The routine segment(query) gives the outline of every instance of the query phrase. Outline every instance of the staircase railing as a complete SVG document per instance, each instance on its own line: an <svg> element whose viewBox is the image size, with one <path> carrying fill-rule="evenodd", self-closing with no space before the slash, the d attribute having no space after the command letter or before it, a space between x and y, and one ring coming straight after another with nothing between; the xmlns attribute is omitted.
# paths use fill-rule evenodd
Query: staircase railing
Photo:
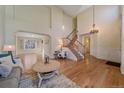
<svg viewBox="0 0 124 93"><path fill-rule="evenodd" d="M70 39L64 38L62 38L63 42L63 46L66 47L67 47L70 42Z"/></svg>
<svg viewBox="0 0 124 93"><path fill-rule="evenodd" d="M66 38L69 39L73 40L71 39L76 35L78 31L74 29Z"/></svg>
<svg viewBox="0 0 124 93"><path fill-rule="evenodd" d="M81 42L77 40L77 33L78 31L74 29L66 38L63 38L63 43L65 47L73 47L79 54L83 56L84 52L84 46Z"/></svg>
<svg viewBox="0 0 124 93"><path fill-rule="evenodd" d="M82 54L84 54L84 45L80 42L77 40L76 39L75 44L77 47L77 49L76 47L77 51L81 53Z"/></svg>
<svg viewBox="0 0 124 93"><path fill-rule="evenodd" d="M63 46L71 48L69 49L73 49L77 52L79 52L77 53L83 56L84 54L85 56L84 51L84 47L85 47L81 42L77 40L77 32L79 32L75 29L65 38L63 38L63 43L64 45ZM98 31L92 31L94 32L90 32L88 33L82 34L82 36L96 34L94 33L98 33Z"/></svg>

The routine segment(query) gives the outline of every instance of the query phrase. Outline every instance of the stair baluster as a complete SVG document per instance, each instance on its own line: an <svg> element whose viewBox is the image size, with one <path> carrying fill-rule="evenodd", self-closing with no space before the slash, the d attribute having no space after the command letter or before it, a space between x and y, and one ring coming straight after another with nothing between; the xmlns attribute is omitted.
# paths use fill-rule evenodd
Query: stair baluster
<svg viewBox="0 0 124 93"><path fill-rule="evenodd" d="M78 61L79 60L83 59L83 49L84 45L83 47L82 43L81 43L76 39L78 39L77 34L78 31L77 30L73 30L66 38L63 38L64 44L64 46L69 48L76 57Z"/></svg>

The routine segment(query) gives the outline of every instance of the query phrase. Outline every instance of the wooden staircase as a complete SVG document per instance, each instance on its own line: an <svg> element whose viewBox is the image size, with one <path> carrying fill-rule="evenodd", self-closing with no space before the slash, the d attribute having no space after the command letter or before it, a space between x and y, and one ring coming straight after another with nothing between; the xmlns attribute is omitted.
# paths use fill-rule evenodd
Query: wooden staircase
<svg viewBox="0 0 124 93"><path fill-rule="evenodd" d="M76 39L78 39L77 32L79 31L73 30L67 37L63 39L64 43L63 41L64 45L64 47L68 47L75 56L76 56L77 60L78 61L83 59L84 58L83 53L83 47L85 47L81 44L83 43L81 43Z"/></svg>
<svg viewBox="0 0 124 93"><path fill-rule="evenodd" d="M83 59L83 55L82 55L74 48L72 47L74 46L68 46L68 47L76 57L78 61Z"/></svg>
<svg viewBox="0 0 124 93"><path fill-rule="evenodd" d="M73 30L66 38L63 38L63 46L69 48L73 54L74 54L77 59L77 61L82 60L83 59L85 54L84 53L84 45L76 39L78 39L77 33L78 31L77 30ZM83 36L92 35L98 33L98 30L93 30L88 33L85 33L81 35Z"/></svg>

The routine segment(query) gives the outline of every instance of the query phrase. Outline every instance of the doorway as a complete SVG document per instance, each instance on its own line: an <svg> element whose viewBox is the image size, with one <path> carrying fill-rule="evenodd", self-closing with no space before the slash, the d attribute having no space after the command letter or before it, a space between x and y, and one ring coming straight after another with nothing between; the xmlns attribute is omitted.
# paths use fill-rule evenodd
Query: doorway
<svg viewBox="0 0 124 93"><path fill-rule="evenodd" d="M83 38L84 50L84 55L90 55L90 36L84 36Z"/></svg>

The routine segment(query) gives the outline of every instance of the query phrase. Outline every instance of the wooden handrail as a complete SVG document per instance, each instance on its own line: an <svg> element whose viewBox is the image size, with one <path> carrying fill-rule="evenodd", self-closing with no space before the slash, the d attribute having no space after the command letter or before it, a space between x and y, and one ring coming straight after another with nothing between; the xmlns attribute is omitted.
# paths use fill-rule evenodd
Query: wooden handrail
<svg viewBox="0 0 124 93"><path fill-rule="evenodd" d="M87 33L81 34L81 36L91 35L97 33L98 33L97 29L96 31L92 31Z"/></svg>
<svg viewBox="0 0 124 93"><path fill-rule="evenodd" d="M84 46L80 41L76 40L78 43L84 47Z"/></svg>
<svg viewBox="0 0 124 93"><path fill-rule="evenodd" d="M74 29L66 38L69 38L74 32L78 32L78 31Z"/></svg>
<svg viewBox="0 0 124 93"><path fill-rule="evenodd" d="M84 47L84 46L80 41L76 40L80 45ZM68 39L70 41L72 40L68 38L65 39Z"/></svg>
<svg viewBox="0 0 124 93"><path fill-rule="evenodd" d="M62 39L69 40L70 43L75 37L76 35L77 37L77 33L78 31L74 29L66 38L64 38ZM80 41L76 40L75 40L74 44L73 42L74 46L79 47L76 49L80 50L78 49L82 47L83 50L84 46ZM73 36L75 36L71 38L73 39L70 39L71 34ZM69 45L69 43L66 44ZM75 42L76 42L76 43L75 44Z"/></svg>
<svg viewBox="0 0 124 93"><path fill-rule="evenodd" d="M79 45L78 45L74 43L74 46L79 47L77 46L81 45L83 49L84 47L84 45L80 42L77 40L75 41L77 41ZM71 39L67 38L63 38L63 39L71 41Z"/></svg>

